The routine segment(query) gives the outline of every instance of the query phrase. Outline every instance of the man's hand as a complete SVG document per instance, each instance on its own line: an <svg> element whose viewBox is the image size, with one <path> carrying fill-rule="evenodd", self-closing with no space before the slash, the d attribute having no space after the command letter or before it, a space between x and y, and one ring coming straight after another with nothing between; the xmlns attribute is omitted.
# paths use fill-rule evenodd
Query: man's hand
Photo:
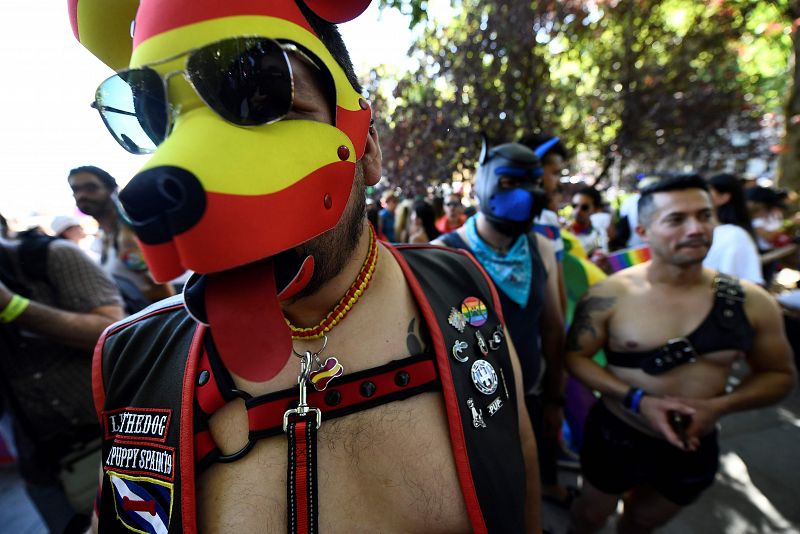
<svg viewBox="0 0 800 534"><path fill-rule="evenodd" d="M639 406L639 412L646 420L652 429L660 433L668 442L682 450L694 451L699 446L699 438L687 432L687 447L670 422L670 412L677 412L689 417L694 421L696 410L681 399L645 395L642 399Z"/></svg>
<svg viewBox="0 0 800 534"><path fill-rule="evenodd" d="M695 399L681 398L676 400L689 406L695 410L690 423L687 429L687 437L692 451L699 446L699 441L701 437L711 432L714 428L722 414L717 408L713 399Z"/></svg>

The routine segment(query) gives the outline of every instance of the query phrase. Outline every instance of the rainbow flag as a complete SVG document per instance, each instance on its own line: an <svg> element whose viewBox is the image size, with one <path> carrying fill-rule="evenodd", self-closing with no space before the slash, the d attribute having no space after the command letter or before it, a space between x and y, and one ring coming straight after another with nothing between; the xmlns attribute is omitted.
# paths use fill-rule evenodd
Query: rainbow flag
<svg viewBox="0 0 800 534"><path fill-rule="evenodd" d="M617 272L619 271L647 261L651 259L651 252L648 246L644 246L640 247L621 250L609 254L607 258L610 266L613 272Z"/></svg>

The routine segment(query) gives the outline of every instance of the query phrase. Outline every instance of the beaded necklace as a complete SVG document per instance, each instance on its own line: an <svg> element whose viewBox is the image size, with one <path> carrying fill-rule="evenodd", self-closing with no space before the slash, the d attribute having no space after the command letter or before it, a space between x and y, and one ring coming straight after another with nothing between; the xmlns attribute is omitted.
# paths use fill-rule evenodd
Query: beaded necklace
<svg viewBox="0 0 800 534"><path fill-rule="evenodd" d="M320 339L343 319L357 302L370 283L376 266L378 253L378 245L373 228L369 225L370 242L368 255L363 264L358 275L344 295L320 323L312 327L301 328L294 325L286 318L286 322L291 331L293 340L303 339L307 340Z"/></svg>

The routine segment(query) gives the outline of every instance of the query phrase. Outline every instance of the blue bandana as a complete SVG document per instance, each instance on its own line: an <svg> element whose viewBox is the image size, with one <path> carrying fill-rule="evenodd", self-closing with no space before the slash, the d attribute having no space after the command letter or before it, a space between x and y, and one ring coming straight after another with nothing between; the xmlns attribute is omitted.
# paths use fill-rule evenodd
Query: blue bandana
<svg viewBox="0 0 800 534"><path fill-rule="evenodd" d="M519 236L514 244L505 255L501 255L482 240L478 234L476 227L476 215L468 219L465 224L466 235L472 252L478 261L484 268L497 286L505 292L511 299L522 307L527 305L530 293L532 274L532 263L527 234L523 234Z"/></svg>

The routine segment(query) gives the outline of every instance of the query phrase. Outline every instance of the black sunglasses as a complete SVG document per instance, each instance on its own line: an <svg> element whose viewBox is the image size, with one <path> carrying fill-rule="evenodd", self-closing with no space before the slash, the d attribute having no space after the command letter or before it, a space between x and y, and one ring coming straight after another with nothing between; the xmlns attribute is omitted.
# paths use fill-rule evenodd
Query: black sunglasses
<svg viewBox="0 0 800 534"><path fill-rule="evenodd" d="M148 66L121 71L102 82L97 89L92 107L97 109L107 128L124 149L135 154L151 153L165 140L171 130L173 122L173 111L167 96L167 81L173 76L182 74L205 104L226 121L241 126L259 126L279 121L291 111L294 94L292 70L287 51L295 52L318 68L323 67L296 46L261 37L239 37L222 40L151 64L163 64L187 55L184 68L162 75Z"/></svg>
<svg viewBox="0 0 800 534"><path fill-rule="evenodd" d="M572 204L572 207L577 210L582 211L586 211L590 209L590 206L587 204Z"/></svg>
<svg viewBox="0 0 800 534"><path fill-rule="evenodd" d="M461 203L457 202L449 202L445 203L445 206L450 207L456 207L461 205Z"/></svg>

